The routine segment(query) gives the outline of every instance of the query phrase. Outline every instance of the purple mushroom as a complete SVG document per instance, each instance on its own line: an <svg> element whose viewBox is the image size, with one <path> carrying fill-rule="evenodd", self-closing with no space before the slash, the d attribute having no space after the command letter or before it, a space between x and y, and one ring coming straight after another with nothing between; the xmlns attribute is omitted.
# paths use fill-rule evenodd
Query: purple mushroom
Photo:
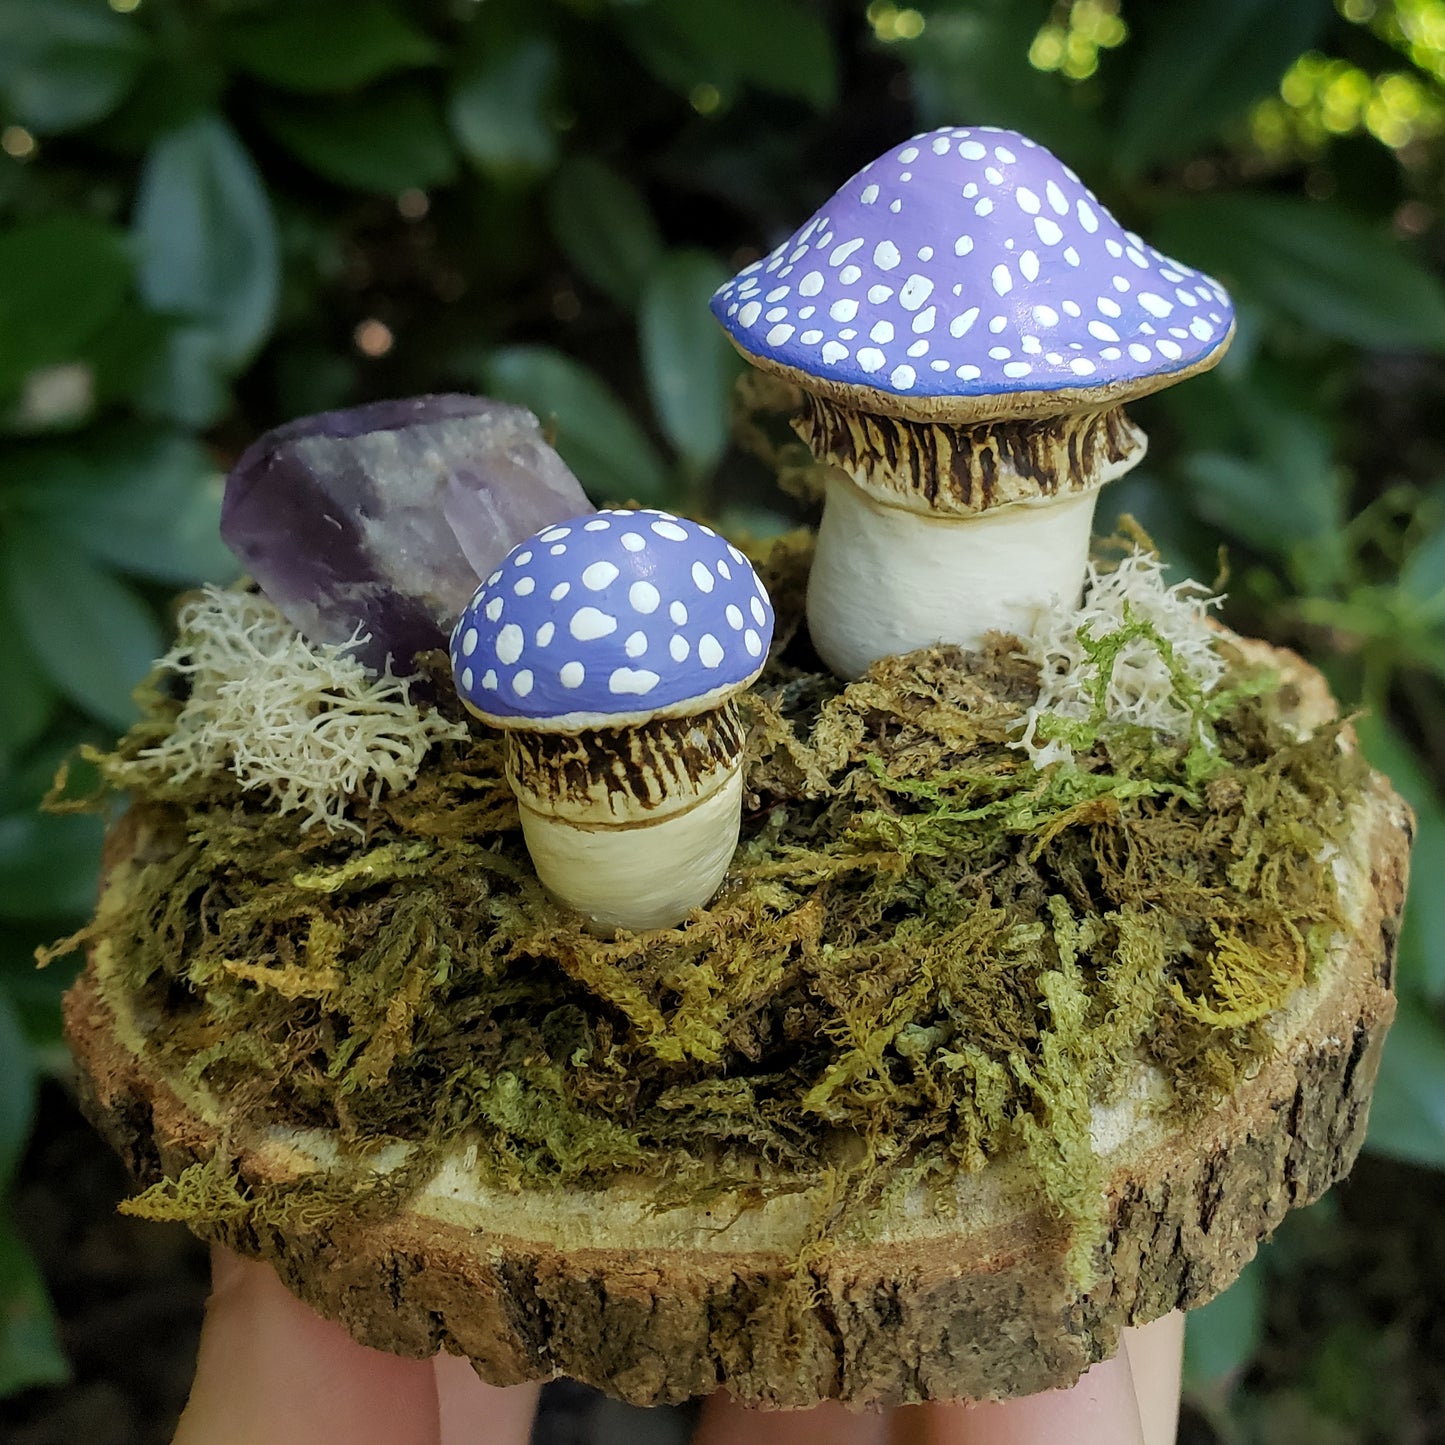
<svg viewBox="0 0 1445 1445"><path fill-rule="evenodd" d="M809 628L820 656L842 677L859 676L876 658L943 641L975 647L989 629L1028 634L1046 608L1075 605L1083 582L1096 490L1142 458L1146 438L1123 414L1122 404L1215 365L1233 335L1233 306L1216 281L1156 251L1118 223L1070 169L1036 143L1010 130L976 127L936 129L896 147L865 167L791 237L718 290L711 308L749 362L799 384L807 409L795 425L821 460L833 464L808 595Z"/></svg>
<svg viewBox="0 0 1445 1445"><path fill-rule="evenodd" d="M518 544L477 590L451 635L451 656L457 689L469 711L507 733L506 772L520 806L523 831L539 878L552 894L603 928L668 928L713 896L735 851L741 813L743 731L734 700L761 672L774 627L769 596L743 553L708 527L654 510L603 510L551 526Z"/></svg>

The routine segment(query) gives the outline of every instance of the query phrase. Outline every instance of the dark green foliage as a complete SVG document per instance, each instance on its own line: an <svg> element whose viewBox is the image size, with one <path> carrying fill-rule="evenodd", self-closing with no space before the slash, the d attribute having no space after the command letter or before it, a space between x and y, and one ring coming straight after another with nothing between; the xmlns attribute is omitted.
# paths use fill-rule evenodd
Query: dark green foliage
<svg viewBox="0 0 1445 1445"><path fill-rule="evenodd" d="M1133 511L1182 569L1210 579L1228 543L1232 622L1322 659L1345 702L1366 708L1366 745L1409 795L1421 820L1416 866L1429 879L1445 864L1445 435L1438 406L1445 307L1436 273L1445 97L1438 54L1421 40L1445 22L1435 0L1235 0L1166 5L1062 0L860 0L206 0L0 0L0 622L8 668L0 688L0 980L34 1038L53 1044L55 986L27 973L28 946L76 920L94 880L92 837L31 816L55 757L135 716L125 694L157 643L168 588L228 569L213 543L219 474L257 431L296 414L380 395L483 386L536 407L595 495L699 505L747 529L781 528L792 505L748 457L721 452L730 359L696 311L705 286L782 237L856 167L910 131L946 121L1017 125L1062 154L1130 226L1189 261L1218 268L1240 301L1241 334L1221 371L1138 406L1152 445L1146 468L1106 492L1105 512ZM1393 1154L1445 1166L1440 1076L1445 1055L1445 903L1417 889L1400 955L1402 1028L1384 1063L1375 1139ZM29 1275L9 1296L30 1301L0 1345L0 1384L47 1373L39 1289ZM1311 91L1294 59L1308 47L1355 78L1339 92Z"/></svg>

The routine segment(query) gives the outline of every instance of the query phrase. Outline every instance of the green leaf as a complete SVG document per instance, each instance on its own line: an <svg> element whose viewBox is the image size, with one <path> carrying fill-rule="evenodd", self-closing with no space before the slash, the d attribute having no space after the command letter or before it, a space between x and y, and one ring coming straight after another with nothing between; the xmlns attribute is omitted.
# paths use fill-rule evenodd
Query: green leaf
<svg viewBox="0 0 1445 1445"><path fill-rule="evenodd" d="M354 90L382 76L405 69L432 64L440 57L436 44L382 0L323 0L319 3L289 5L258 16L243 16L223 28L219 41L226 56L238 68L273 86L306 94L329 94Z"/></svg>
<svg viewBox="0 0 1445 1445"><path fill-rule="evenodd" d="M163 649L162 635L155 619L140 598L66 542L34 527L12 526L0 540L0 569L24 639L41 660L58 690L92 715L116 727L128 727L138 716L131 692Z"/></svg>
<svg viewBox="0 0 1445 1445"><path fill-rule="evenodd" d="M1310 48L1333 10L1329 0L1177 0L1169 6L1143 10L1129 17L1137 31L1128 50L1135 62L1117 129L1116 164L1120 172L1131 175L1156 162L1186 156L1214 138L1254 100L1275 90L1280 78L1297 57Z"/></svg>
<svg viewBox="0 0 1445 1445"><path fill-rule="evenodd" d="M0 587L0 635L7 639L6 679L0 690L0 776L4 773L23 749L41 734L55 709L57 696L39 660L24 640L7 591Z"/></svg>
<svg viewBox="0 0 1445 1445"><path fill-rule="evenodd" d="M1411 866L1415 880L1445 877L1445 808L1419 756L1389 722L1373 713L1357 718L1355 727L1365 754L1372 766L1381 771L1414 811L1416 820ZM1445 890L1417 885L1409 891L1397 958L1399 990L1436 1004L1445 1003Z"/></svg>
<svg viewBox="0 0 1445 1445"><path fill-rule="evenodd" d="M1191 1391L1216 1386L1238 1376L1257 1354L1262 1338L1265 1289L1265 1267L1261 1255L1256 1254L1232 1286L1200 1308L1189 1312L1185 1334L1184 1384Z"/></svg>
<svg viewBox="0 0 1445 1445"><path fill-rule="evenodd" d="M0 816L0 915L10 920L23 919L79 918L89 913L94 906L103 827L98 819L87 816L53 816L28 810Z"/></svg>
<svg viewBox="0 0 1445 1445"><path fill-rule="evenodd" d="M51 1305L38 1267L14 1229L8 1210L0 1211L0 1397L29 1387L63 1384L70 1376L70 1368L60 1347Z"/></svg>
<svg viewBox="0 0 1445 1445"><path fill-rule="evenodd" d="M126 96L146 59L150 48L145 34L134 20L114 13L102 0L0 0L0 113L42 135L73 130L95 122L110 113Z"/></svg>
<svg viewBox="0 0 1445 1445"><path fill-rule="evenodd" d="M59 215L15 228L0 236L0 394L16 389L28 374L40 367L76 359L85 345L123 304L132 273L123 233L101 222L77 216Z"/></svg>
<svg viewBox="0 0 1445 1445"><path fill-rule="evenodd" d="M822 111L835 103L838 86L838 63L831 36L817 8L797 0L654 0L615 13L615 19L638 55L661 82L688 95L698 84L710 84L726 92L740 83L805 100Z"/></svg>
<svg viewBox="0 0 1445 1445"><path fill-rule="evenodd" d="M202 326L180 325L173 327L147 356L139 359L136 380L136 406L143 416L201 430L218 421L230 407L230 393L225 379L231 370L219 353L219 345L215 334Z"/></svg>
<svg viewBox="0 0 1445 1445"><path fill-rule="evenodd" d="M671 253L650 278L642 295L639 316L640 345L648 391L662 430L695 478L708 474L722 455L729 438L732 385L742 363L711 316L707 301L730 274L715 258L703 252L683 250Z"/></svg>
<svg viewBox="0 0 1445 1445"><path fill-rule="evenodd" d="M0 1199L3 1199L9 1181L26 1145L31 1127L36 1091L36 1081L33 1054L18 1017L4 989L0 986Z"/></svg>
<svg viewBox="0 0 1445 1445"><path fill-rule="evenodd" d="M1445 594L1445 527L1441 527L1416 545L1406 559L1400 573L1399 584L1402 591L1412 599L1424 606L1438 608Z"/></svg>
<svg viewBox="0 0 1445 1445"><path fill-rule="evenodd" d="M496 179L526 179L546 171L556 162L556 135L549 106L558 71L558 57L550 41L534 36L492 47L459 70L453 81L448 107L450 124L464 153L483 171Z"/></svg>
<svg viewBox="0 0 1445 1445"><path fill-rule="evenodd" d="M966 5L951 4L928 7L926 30L914 41L889 45L887 53L906 58L920 126L953 126L972 118L1019 130L1073 165L1082 176L1097 177L1111 164L1112 140L1081 91L1057 74L1039 72L1028 61L1032 41L1053 10L1049 0L977 0Z"/></svg>
<svg viewBox="0 0 1445 1445"><path fill-rule="evenodd" d="M218 115L204 115L161 137L149 150L142 171L134 221L143 298L155 309L188 318L211 342L210 357L232 375L246 365L269 334L275 318L280 278L277 236L269 200L254 162L226 123Z"/></svg>
<svg viewBox="0 0 1445 1445"><path fill-rule="evenodd" d="M424 190L451 182L456 172L455 156L437 103L427 88L408 82L398 82L357 99L310 106L299 102L269 104L261 110L261 119L281 142L315 172L342 186L391 196L412 188Z"/></svg>
<svg viewBox="0 0 1445 1445"><path fill-rule="evenodd" d="M634 500L647 504L666 501L668 493L666 474L645 435L614 394L591 370L561 353L544 347L518 346L495 351L484 365L484 385L491 395L530 407L545 424L556 424L556 447L591 494L599 499Z"/></svg>
<svg viewBox="0 0 1445 1445"><path fill-rule="evenodd" d="M1241 194L1209 196L1177 202L1159 214L1153 227L1153 240L1167 251L1215 273L1245 299L1288 316L1321 334L1370 347L1445 350L1445 287L1381 229L1337 207L1317 202L1281 197Z"/></svg>
<svg viewBox="0 0 1445 1445"><path fill-rule="evenodd" d="M229 580L239 571L234 558L218 537L223 477L215 463L195 438L168 431L129 427L108 428L79 443L31 447L17 452L0 476L17 475L5 493L19 510L56 537L71 540L90 557L134 574L176 584Z"/></svg>
<svg viewBox="0 0 1445 1445"><path fill-rule="evenodd" d="M586 156L567 160L559 170L548 195L548 210L553 233L569 261L580 273L620 305L630 308L635 304L648 274L659 264L664 244L643 196L625 177L600 161Z"/></svg>
<svg viewBox="0 0 1445 1445"><path fill-rule="evenodd" d="M1377 1153L1428 1167L1445 1169L1445 1031L1422 1004L1404 994L1386 1042L1370 1111L1367 1147Z"/></svg>

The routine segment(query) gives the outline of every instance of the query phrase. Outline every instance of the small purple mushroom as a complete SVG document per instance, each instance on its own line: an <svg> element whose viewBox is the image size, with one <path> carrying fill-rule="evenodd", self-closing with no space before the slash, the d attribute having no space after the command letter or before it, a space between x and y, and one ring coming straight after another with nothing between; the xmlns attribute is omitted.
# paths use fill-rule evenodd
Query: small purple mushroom
<svg viewBox="0 0 1445 1445"><path fill-rule="evenodd" d="M540 880L554 895L604 929L672 927L719 887L736 846L741 814L743 733L734 698L760 675L772 636L773 612L767 593L743 553L709 528L659 510L605 510L551 526L518 544L479 588L451 634L451 659L458 692L470 712L507 732L506 773L519 802L523 831Z"/></svg>
<svg viewBox="0 0 1445 1445"><path fill-rule="evenodd" d="M842 677L859 676L876 658L939 642L976 646L988 630L1029 633L1048 607L1075 605L1082 585L1096 490L1138 463L1146 438L1123 414L1122 404L1216 365L1233 335L1233 306L1217 282L1155 250L1119 224L1072 171L1036 143L1010 130L944 128L915 137L866 166L788 240L718 290L711 308L746 359L803 387L808 408L796 425L819 459L833 464L807 600L810 632L821 657Z"/></svg>

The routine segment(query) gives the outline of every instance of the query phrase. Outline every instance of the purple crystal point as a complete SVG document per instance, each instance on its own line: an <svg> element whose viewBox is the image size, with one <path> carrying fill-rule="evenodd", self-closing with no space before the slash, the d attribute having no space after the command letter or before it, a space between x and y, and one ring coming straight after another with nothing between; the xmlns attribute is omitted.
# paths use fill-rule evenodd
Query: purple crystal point
<svg viewBox="0 0 1445 1445"><path fill-rule="evenodd" d="M300 419L266 433L243 454L226 480L221 536L270 599L301 632L315 642L345 643L360 628L370 636L356 653L369 666L408 670L416 652L441 646L478 584L519 541L550 524L591 510L579 483L545 440L534 415L520 407L479 397L439 395L375 403Z"/></svg>

